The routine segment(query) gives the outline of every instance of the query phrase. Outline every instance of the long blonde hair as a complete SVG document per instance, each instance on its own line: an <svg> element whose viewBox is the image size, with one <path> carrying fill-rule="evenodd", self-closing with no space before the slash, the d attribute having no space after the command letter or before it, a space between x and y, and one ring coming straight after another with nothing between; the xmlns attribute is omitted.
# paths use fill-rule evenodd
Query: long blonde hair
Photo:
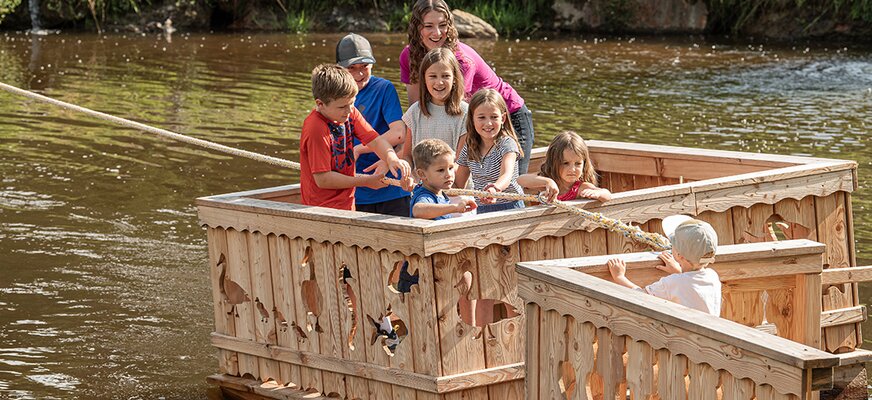
<svg viewBox="0 0 872 400"><path fill-rule="evenodd" d="M514 140L518 148L519 158L524 156L523 151L520 145L513 127L509 118L509 113L505 101L500 93L493 89L481 89L473 95L469 102L466 125L467 135L466 145L468 158L477 162L481 162L481 157L480 150L483 142L481 137L475 128L474 117L475 111L479 106L486 105L490 105L495 107L502 113L504 120L500 130L494 139L495 142L499 142L502 138L504 134Z"/></svg>
<svg viewBox="0 0 872 400"><path fill-rule="evenodd" d="M584 164L582 174L582 180L595 186L598 186L598 178L591 161L588 148L583 138L574 131L564 131L554 137L548 148L546 153L545 162L541 165L539 175L560 182L560 167L563 162L563 154L568 148L584 160Z"/></svg>
<svg viewBox="0 0 872 400"><path fill-rule="evenodd" d="M437 11L442 13L446 19L448 24L446 39L442 47L449 48L452 52L456 50L456 46L458 39L458 33L454 24L453 16L447 3L442 0L420 0L415 3L412 9L408 27L408 33L410 69L410 79L411 83L419 83L419 70L424 56L428 51L421 36L421 31L424 16L431 11Z"/></svg>
<svg viewBox="0 0 872 400"><path fill-rule="evenodd" d="M420 96L419 97L420 101L419 106L421 111L425 116L430 117L429 106L432 100L432 96L426 86L426 72L432 65L439 64L447 65L451 69L453 77L452 86L450 93L444 104L446 114L453 116L458 116L462 114L461 104L464 94L464 83L458 62L451 50L439 47L429 51L423 58L418 81L423 83L419 85Z"/></svg>

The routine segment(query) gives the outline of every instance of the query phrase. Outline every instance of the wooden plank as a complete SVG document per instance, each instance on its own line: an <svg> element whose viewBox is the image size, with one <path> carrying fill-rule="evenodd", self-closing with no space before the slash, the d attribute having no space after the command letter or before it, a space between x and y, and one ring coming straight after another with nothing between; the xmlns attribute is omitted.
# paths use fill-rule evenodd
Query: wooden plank
<svg viewBox="0 0 872 400"><path fill-rule="evenodd" d="M782 394L775 390L772 386L768 385L757 385L755 391L757 400L797 400L800 398L795 396L791 395Z"/></svg>
<svg viewBox="0 0 872 400"><path fill-rule="evenodd" d="M703 180L733 176L751 173L771 170L773 168L766 166L745 165L738 163L689 160L685 159L663 158L660 163L660 175L667 178L678 178L682 177L686 180Z"/></svg>
<svg viewBox="0 0 872 400"><path fill-rule="evenodd" d="M658 176L638 175L634 175L634 190L644 189L656 187L660 186L660 180Z"/></svg>
<svg viewBox="0 0 872 400"><path fill-rule="evenodd" d="M360 295L361 297L360 276L357 259L357 248L335 243L333 247L334 259L337 266L347 268L350 278L344 279L340 278L339 283L340 302L339 306L343 357L345 359L361 362L367 362L366 352L368 348L365 336L367 332L366 318L361 312ZM356 375L345 375L346 382L347 398L365 398L369 397L367 380Z"/></svg>
<svg viewBox="0 0 872 400"><path fill-rule="evenodd" d="M565 321L560 314L554 311L544 311L541 315L540 343L539 364L540 369L539 378L539 391L538 398L543 399L554 399L563 397L560 386L560 381L562 377L561 370L561 361L566 352L565 333Z"/></svg>
<svg viewBox="0 0 872 400"><path fill-rule="evenodd" d="M258 357L270 357L282 362L292 363L314 369L329 371L343 375L354 375L370 380L370 383L377 382L404 389L415 389L432 393L457 393L470 389L483 389L486 397L488 385L517 381L525 378L524 366L520 363L440 377L426 375L394 368L379 366L366 362L354 361L254 342L218 334L212 334L211 341L215 347Z"/></svg>
<svg viewBox="0 0 872 400"><path fill-rule="evenodd" d="M610 180L612 189L610 190L614 193L626 192L634 190L634 176L631 174L616 173L612 172Z"/></svg>
<svg viewBox="0 0 872 400"><path fill-rule="evenodd" d="M658 175L657 158L646 155L630 155L599 153L591 153L591 162L596 166L597 170L609 172L618 175Z"/></svg>
<svg viewBox="0 0 872 400"><path fill-rule="evenodd" d="M844 193L835 193L826 197L815 197L815 204L817 224L818 241L827 245L824 261L826 269L852 267L848 244L847 219ZM835 353L842 353L850 351L857 347L857 327L844 325L825 328L823 335L825 350ZM830 286L823 291L823 311L848 307L856 305L853 300L853 284L843 284L836 286Z"/></svg>
<svg viewBox="0 0 872 400"><path fill-rule="evenodd" d="M541 367L539 363L539 355L542 350L540 339L540 322L542 318L540 307L534 303L526 303L525 308L526 326L525 367L526 371L525 384L526 392L525 397L530 400L539 399L539 387Z"/></svg>
<svg viewBox="0 0 872 400"><path fill-rule="evenodd" d="M236 305L235 309L236 321L235 319L236 337L256 341L256 336L254 323L255 315L253 300L251 296L252 290L247 239L247 233L228 228L226 232L227 237L228 253L227 261L228 265L226 275L230 281L235 282L245 294L248 300ZM257 358L244 354L238 354L240 375L248 374L255 378L259 377L259 368Z"/></svg>
<svg viewBox="0 0 872 400"><path fill-rule="evenodd" d="M710 224L718 235L718 242L719 246L727 245L731 245L736 243L733 236L734 232L733 221L733 215L732 211L721 212L705 211L700 214L697 218Z"/></svg>
<svg viewBox="0 0 872 400"><path fill-rule="evenodd" d="M249 233L247 237L252 289L251 294L255 307L253 326L255 331L255 341L273 345L277 344L277 332L276 325L271 313L275 306L272 288L272 275L270 269L270 258L269 245L267 236L257 233ZM258 378L263 382L270 380L282 381L281 373L278 361L266 358L258 358L259 374Z"/></svg>
<svg viewBox="0 0 872 400"><path fill-rule="evenodd" d="M790 288L775 288L771 286L765 290L766 298L765 311L766 321L776 326L778 336L794 340L794 341L803 342L803 340L796 340L797 336L805 339L805 334L796 334L804 329L795 328L796 323L795 318L795 314L810 314L812 310L805 310L801 304L798 304L794 296L796 288L796 278L793 278ZM765 285L772 279L760 279L761 286ZM801 316L802 320L806 320L806 316Z"/></svg>
<svg viewBox="0 0 872 400"><path fill-rule="evenodd" d="M827 285L847 283L865 282L872 281L872 266L864 266L860 267L836 268L830 268L822 271L822 284Z"/></svg>
<svg viewBox="0 0 872 400"><path fill-rule="evenodd" d="M649 249L647 245L642 244L617 232L607 231L607 244L608 254L621 254L641 252L646 251ZM647 223L639 224L638 225L642 231L648 231Z"/></svg>
<svg viewBox="0 0 872 400"><path fill-rule="evenodd" d="M422 374L442 376L441 356L439 344L439 324L435 321L437 314L436 287L433 265L430 257L424 258L417 255L408 256L410 274L417 272L419 279L418 284L413 287L413 292L406 295L411 312L411 321L415 331L408 346L414 354L414 371Z"/></svg>
<svg viewBox="0 0 872 400"><path fill-rule="evenodd" d="M561 238L555 237L544 237L537 240L521 240L519 244L520 260L525 261L554 260L563 258L563 243Z"/></svg>
<svg viewBox="0 0 872 400"><path fill-rule="evenodd" d="M575 231L563 237L564 247L564 257L583 257L608 254L606 234L606 230L602 229L597 229L591 232L579 231Z"/></svg>
<svg viewBox="0 0 872 400"><path fill-rule="evenodd" d="M406 300L411 296L395 293L388 288L388 278L395 268L401 265L406 260L402 253L383 250L379 252L381 263L382 275L384 279L380 286L385 300L395 316L399 318L405 325L408 333L402 341L393 352L394 356L390 358L392 368L408 371L414 371L414 351L413 338L416 328L412 323L410 305ZM415 399L415 389L406 387L396 385L392 386L393 397L397 399Z"/></svg>
<svg viewBox="0 0 872 400"><path fill-rule="evenodd" d="M706 364L689 363L688 374L689 379L688 394L688 399L711 400L717 400L717 391L719 380L719 373Z"/></svg>
<svg viewBox="0 0 872 400"><path fill-rule="evenodd" d="M380 256L378 252L370 248L357 248L357 256L361 291L360 296L360 314L363 318L363 328L361 332L364 336L367 362L378 367L389 368L391 364L390 355L383 349L382 338L376 337L376 329L370 319L379 320L386 312L387 305L384 296L383 289L387 282L387 277L383 275ZM369 395L374 398L391 398L393 394L391 385L387 383L369 381Z"/></svg>
<svg viewBox="0 0 872 400"><path fill-rule="evenodd" d="M236 377L225 375L211 375L206 378L207 382L217 385L222 389L224 396L235 399L256 400L271 399L294 400L298 399L303 400L326 400L330 398L307 392L290 387L282 387L274 382L262 383L256 380Z"/></svg>
<svg viewBox="0 0 872 400"><path fill-rule="evenodd" d="M720 371L723 393L723 400L752 400L754 397L754 382L747 379L735 379L732 375L725 371Z"/></svg>
<svg viewBox="0 0 872 400"><path fill-rule="evenodd" d="M597 337L596 369L603 382L603 398L608 400L623 398L626 393L626 380L623 362L623 355L625 348L626 337L615 334L610 330L606 328L598 328L596 333Z"/></svg>
<svg viewBox="0 0 872 400"><path fill-rule="evenodd" d="M476 252L479 269L479 286L480 298L500 300L512 305L517 310L523 310L523 302L517 294L516 282L517 278L514 265L519 261L520 253L518 243L510 246L492 245ZM488 368L523 362L524 352L524 333L525 321L522 314L516 317L505 319L490 325L489 331L492 337L485 337L485 361ZM493 385L488 388L490 399L523 398L523 382L513 382L497 385Z"/></svg>
<svg viewBox="0 0 872 400"><path fill-rule="evenodd" d="M729 245L719 246L716 261L713 265L746 265L765 258L771 259L775 258L794 259L804 259L809 256L822 254L825 248L822 244L806 240L793 240L787 241L758 243L742 245ZM598 256L537 261L533 264L542 266L584 270L585 273L598 272L596 268L603 267L613 255ZM651 268L659 263L658 254L651 252L630 253L618 256L627 262L628 269L639 268ZM752 273L741 274L742 277L749 278L772 275L769 273L761 275ZM522 246L522 262L532 261L524 258L524 249ZM795 271L789 271L789 275L793 275ZM520 242L523 247L525 242ZM815 272L812 268L809 272Z"/></svg>
<svg viewBox="0 0 872 400"><path fill-rule="evenodd" d="M817 240L817 224L815 220L815 196L809 195L800 200L790 199L785 199L780 201L774 205L774 211L784 222L788 224L788 230L784 232L786 239L804 239Z"/></svg>
<svg viewBox="0 0 872 400"><path fill-rule="evenodd" d="M827 311L821 313L821 327L825 327L850 324L859 323L863 322L867 320L867 313L865 305L851 307Z"/></svg>
<svg viewBox="0 0 872 400"><path fill-rule="evenodd" d="M763 321L764 313L763 298L762 300L763 291L738 291L723 291L722 302L721 317L741 324L750 327L754 327L760 325Z"/></svg>
<svg viewBox="0 0 872 400"><path fill-rule="evenodd" d="M627 384L631 392L633 399L648 399L656 393L654 370L654 351L646 342L637 341L627 336Z"/></svg>
<svg viewBox="0 0 872 400"><path fill-rule="evenodd" d="M400 221L392 225L385 216L347 211L354 214L340 217L327 216L316 219L309 218L317 207L299 206L286 203L280 203L256 200L248 200L258 205L249 207L246 211L201 206L198 210L198 215L202 224L212 227L224 227L263 233L283 234L292 237L310 238L319 241L341 242L347 245L368 246L383 250L390 244L390 250L397 250L407 254L422 254L424 250L424 240L420 227L415 227L409 218L392 217ZM290 213L276 208L285 207L303 207ZM367 219L372 220L373 216L383 218L377 221L366 224ZM326 209L341 215L343 210Z"/></svg>
<svg viewBox="0 0 872 400"><path fill-rule="evenodd" d="M821 348L821 323L820 319L821 311L821 301L819 301L821 287L819 274L801 274L796 276L796 289L794 293L794 301L795 309L799 311L794 314L793 330L788 338L797 342L805 344L811 347L817 348Z"/></svg>
<svg viewBox="0 0 872 400"><path fill-rule="evenodd" d="M739 244L746 243L753 243L773 241L767 228L767 221L774 213L773 206L768 204L755 204L749 208L735 207L731 209L733 217L733 236L735 243Z"/></svg>
<svg viewBox="0 0 872 400"><path fill-rule="evenodd" d="M687 358L680 354L672 354L668 349L657 349L658 361L658 392L661 399L688 400L685 381L685 377L687 373Z"/></svg>
<svg viewBox="0 0 872 400"><path fill-rule="evenodd" d="M293 285L295 289L295 296L293 320L289 324L297 343L297 348L301 351L316 353L320 353L319 335L315 327L315 319L310 317L307 308L306 296L304 295L303 282L312 278L313 271L307 257L313 257L311 248L306 240L297 238L288 240L288 247L290 251ZM316 391L321 393L323 378L321 371L313 368L302 366L300 370L300 388L305 391Z"/></svg>
<svg viewBox="0 0 872 400"><path fill-rule="evenodd" d="M756 204L773 204L787 198L801 199L808 195L827 195L841 191L851 191L853 184L851 170L843 170L828 172L830 166L801 166L752 174L733 176L727 178L701 181L691 184L696 195L696 205L700 212L705 211L721 212L736 206L747 207Z"/></svg>
<svg viewBox="0 0 872 400"><path fill-rule="evenodd" d="M223 280L226 273L228 252L225 231L219 228L207 228L207 234L209 266L213 299L213 304L215 327L215 332L235 337L235 316L231 310L231 306L228 302L228 298L224 293ZM218 354L219 362L219 372L223 374L239 375L237 353L219 350Z"/></svg>
<svg viewBox="0 0 872 400"><path fill-rule="evenodd" d="M574 392L572 396L568 396L569 399L580 399L589 400L593 399L590 389L591 374L594 368L594 360L596 353L594 346L594 342L596 338L596 328L593 324L579 322L571 316L564 316L567 322L566 347L566 352L564 359L569 361L573 368L575 384Z"/></svg>
<svg viewBox="0 0 872 400"><path fill-rule="evenodd" d="M476 251L479 275L479 299L493 299L506 302L514 306L516 310L523 310L523 304L517 293L515 264L520 260L519 246L516 244L511 246L493 245L489 246L484 249ZM519 317L504 319L491 325L489 330L493 337L485 337L485 344L486 366L491 367L522 362L524 353L522 332L525 322Z"/></svg>
<svg viewBox="0 0 872 400"><path fill-rule="evenodd" d="M473 285L469 293L478 293L478 278L477 257L474 249L466 249L454 255L439 254L432 256L435 277L436 289L435 287L439 331L441 336L440 342L442 367L443 374L448 375L486 368L483 342L474 337L480 333L480 329L473 327L462 321L458 312L458 304L462 295L456 286L460 282L462 274L467 270L473 274Z"/></svg>
<svg viewBox="0 0 872 400"><path fill-rule="evenodd" d="M291 325L295 318L295 302L298 297L299 288L294 285L292 259L289 246L289 239L285 236L268 235L268 241L269 251L271 255L270 262L270 268L273 279L273 296L275 303L272 311L277 333L277 345L297 350L298 343ZM280 363L281 383L286 385L291 383L295 386L299 386L300 378L300 370L298 366L287 363Z"/></svg>
<svg viewBox="0 0 872 400"><path fill-rule="evenodd" d="M660 158L671 158L689 160L770 167L781 167L799 164L817 163L825 161L829 162L842 161L817 158L760 153L754 153L697 148L611 141L593 140L584 141L592 154L607 154L652 156ZM843 161L847 164L857 164L850 161Z"/></svg>
<svg viewBox="0 0 872 400"><path fill-rule="evenodd" d="M334 260L333 247L330 243L309 240L308 245L312 248L313 256L310 262L315 275L315 280L320 290L321 295L320 314L318 318L318 323L321 328L322 332L318 333L319 338L320 354L332 357L342 357L344 344L341 335L341 327L339 313L340 306L338 289L339 267ZM340 375L325 369L322 373L322 383L321 392L328 394L334 393L344 398L346 392L345 383Z"/></svg>
<svg viewBox="0 0 872 400"><path fill-rule="evenodd" d="M523 382L525 375L525 367L523 362L522 362L458 374L440 377L436 377L436 388L439 393L445 393L458 391L470 388L480 388L486 385L488 389L494 385L505 385L521 386L514 383L519 382Z"/></svg>

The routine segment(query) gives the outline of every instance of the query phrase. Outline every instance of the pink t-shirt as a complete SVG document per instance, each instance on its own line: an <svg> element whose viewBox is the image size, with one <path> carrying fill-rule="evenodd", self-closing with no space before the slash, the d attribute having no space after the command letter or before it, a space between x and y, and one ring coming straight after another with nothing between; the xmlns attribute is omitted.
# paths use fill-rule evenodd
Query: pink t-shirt
<svg viewBox="0 0 872 400"><path fill-rule="evenodd" d="M524 101L510 84L502 80L474 49L458 41L455 53L464 79L465 97L467 102L474 93L483 88L491 88L497 90L502 96L510 113L518 110L524 105ZM401 82L410 85L410 52L408 44L403 50L400 56Z"/></svg>

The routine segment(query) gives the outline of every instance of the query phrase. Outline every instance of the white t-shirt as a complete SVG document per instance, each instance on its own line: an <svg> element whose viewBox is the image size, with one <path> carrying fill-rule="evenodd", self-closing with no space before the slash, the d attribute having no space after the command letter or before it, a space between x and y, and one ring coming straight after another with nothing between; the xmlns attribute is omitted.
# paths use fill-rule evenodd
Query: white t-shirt
<svg viewBox="0 0 872 400"><path fill-rule="evenodd" d="M700 270L669 275L644 288L647 293L716 316L720 316L722 298L721 285L717 272L710 268L704 268Z"/></svg>
<svg viewBox="0 0 872 400"><path fill-rule="evenodd" d="M440 139L446 142L450 147L456 151L456 147L459 139L466 131L466 121L468 106L467 102L461 102L461 107L462 113L456 116L452 116L447 114L444 107L430 103L428 109L430 113L429 117L425 116L420 109L420 103L416 102L410 106L408 110L403 114L402 120L411 131L412 135L412 145L413 147L425 139Z"/></svg>

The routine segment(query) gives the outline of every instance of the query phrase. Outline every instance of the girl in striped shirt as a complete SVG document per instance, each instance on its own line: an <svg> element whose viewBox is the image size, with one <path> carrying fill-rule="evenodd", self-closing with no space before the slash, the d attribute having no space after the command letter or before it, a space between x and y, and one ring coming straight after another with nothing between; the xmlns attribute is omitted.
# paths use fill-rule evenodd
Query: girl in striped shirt
<svg viewBox="0 0 872 400"><path fill-rule="evenodd" d="M470 100L467 116L467 131L465 144L457 159L459 166L456 175L455 186L463 188L471 175L475 190L492 192L523 193L517 181L519 174L518 159L524 155L512 126L508 121L509 112L502 96L495 89L482 89L474 94ZM523 201L488 198L479 199L478 214L525 207Z"/></svg>

